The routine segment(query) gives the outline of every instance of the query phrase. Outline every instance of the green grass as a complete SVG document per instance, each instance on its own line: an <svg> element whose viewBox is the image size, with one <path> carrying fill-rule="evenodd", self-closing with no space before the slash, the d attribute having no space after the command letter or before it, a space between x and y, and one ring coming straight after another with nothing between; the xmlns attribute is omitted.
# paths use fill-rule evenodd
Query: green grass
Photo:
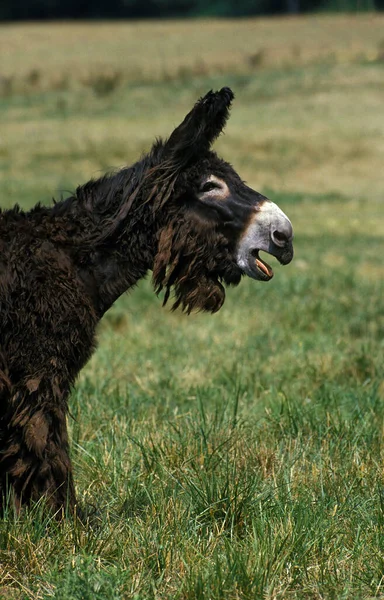
<svg viewBox="0 0 384 600"><path fill-rule="evenodd" d="M384 377L384 298L382 172L383 157L382 62L336 63L320 59L308 65L267 66L256 73L239 73L229 65L227 73L191 74L169 81L121 83L107 95L98 95L86 88L38 89L0 98L0 187L3 207L18 202L27 207L121 164L134 160L157 135L166 135L201 92L227 84L232 85L237 95L226 134L216 147L253 186L269 194L291 218L295 229L295 262L276 270L275 277L268 285L244 280L238 288L228 290L226 303L219 314L186 316L163 309L148 280L118 301L99 326L99 348L81 375L70 400L72 452L79 501L90 517L86 523L70 519L60 525L45 515L43 503L16 517L11 509L0 523L0 598L80 600L163 599L350 599L384 597ZM276 20L276 40L282 25Z"/></svg>

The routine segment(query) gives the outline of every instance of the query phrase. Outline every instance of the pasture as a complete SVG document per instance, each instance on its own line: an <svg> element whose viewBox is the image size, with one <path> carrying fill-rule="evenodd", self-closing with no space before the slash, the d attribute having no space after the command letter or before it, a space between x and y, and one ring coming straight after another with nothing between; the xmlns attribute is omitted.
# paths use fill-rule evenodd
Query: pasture
<svg viewBox="0 0 384 600"><path fill-rule="evenodd" d="M384 167L384 17L364 15L228 21L22 25L0 26L0 201L3 208L18 202L26 209L38 201L46 203L93 177L136 160L158 136L166 136L200 95L228 84L237 94L225 134L214 146L251 186L275 200L291 219L295 230L295 259L289 266L280 268L272 258L275 278L267 284L244 279L238 288L228 290L226 303L218 314L186 316L163 309L148 280L117 302L101 323L98 349L81 375L72 396L70 425L76 485L80 501L90 514L88 522L70 521L60 524L45 516L41 504L17 517L10 510L0 522L0 598L41 600L126 599L339 599L384 597L384 261Z"/></svg>

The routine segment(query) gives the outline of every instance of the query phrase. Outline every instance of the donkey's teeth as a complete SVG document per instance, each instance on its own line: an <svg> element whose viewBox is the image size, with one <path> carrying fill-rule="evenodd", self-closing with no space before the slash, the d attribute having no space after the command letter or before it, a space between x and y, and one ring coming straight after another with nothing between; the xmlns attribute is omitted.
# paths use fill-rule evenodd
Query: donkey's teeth
<svg viewBox="0 0 384 600"><path fill-rule="evenodd" d="M270 266L263 262L258 258L256 258L255 262L259 269L266 273L268 277L272 277L273 276L273 272Z"/></svg>

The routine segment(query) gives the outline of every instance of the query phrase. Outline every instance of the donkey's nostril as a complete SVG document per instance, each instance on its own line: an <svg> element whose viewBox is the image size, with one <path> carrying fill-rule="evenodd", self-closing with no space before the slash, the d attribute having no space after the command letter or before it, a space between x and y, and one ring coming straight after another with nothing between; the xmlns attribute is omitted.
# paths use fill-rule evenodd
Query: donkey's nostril
<svg viewBox="0 0 384 600"><path fill-rule="evenodd" d="M289 221L278 229L273 230L271 234L272 239L275 244L280 247L284 247L286 245L291 242L293 233L292 231L292 227Z"/></svg>
<svg viewBox="0 0 384 600"><path fill-rule="evenodd" d="M275 243L280 244L284 244L287 240L286 234L277 230L273 232L272 233L272 237Z"/></svg>

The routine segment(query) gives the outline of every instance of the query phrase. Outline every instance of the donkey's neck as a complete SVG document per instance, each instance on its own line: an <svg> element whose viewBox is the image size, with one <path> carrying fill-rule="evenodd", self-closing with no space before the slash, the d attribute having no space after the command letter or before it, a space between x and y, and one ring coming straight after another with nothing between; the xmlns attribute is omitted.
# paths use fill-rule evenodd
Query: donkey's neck
<svg viewBox="0 0 384 600"><path fill-rule="evenodd" d="M138 163L138 171L136 167L124 169L115 175L90 182L79 188L67 208L81 230L78 247L75 251L75 260L81 277L100 317L109 309L116 299L145 276L148 270L152 268L157 246L158 230L161 225L159 215L155 215L150 203L146 203L141 194L136 192L142 163Z"/></svg>
<svg viewBox="0 0 384 600"><path fill-rule="evenodd" d="M79 269L85 283L91 284L91 291L96 302L99 315L102 316L122 294L128 290L147 274L148 270L152 268L156 249L156 228L152 220L142 213L141 218L137 220L132 215L132 223L128 217L123 231L114 238L107 238L103 244L89 254L89 260L86 268Z"/></svg>

